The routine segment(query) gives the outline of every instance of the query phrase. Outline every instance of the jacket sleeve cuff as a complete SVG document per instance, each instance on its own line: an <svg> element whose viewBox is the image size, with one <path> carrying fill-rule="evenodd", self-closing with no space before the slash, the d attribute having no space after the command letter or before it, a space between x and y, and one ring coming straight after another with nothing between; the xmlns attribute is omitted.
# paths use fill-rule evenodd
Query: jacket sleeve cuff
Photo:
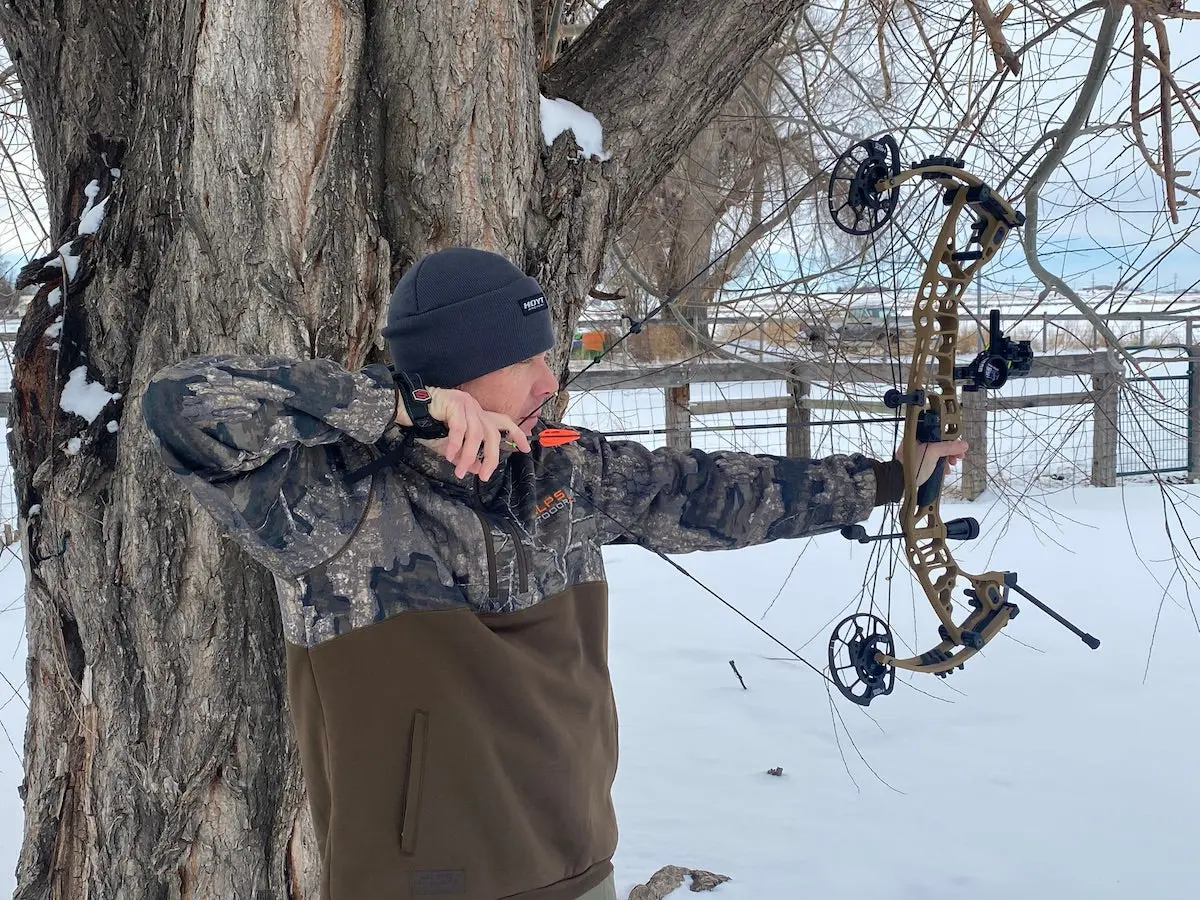
<svg viewBox="0 0 1200 900"><path fill-rule="evenodd" d="M884 462L871 460L876 482L876 489L874 505L879 506L900 501L903 497L904 485L904 473L902 463L894 459Z"/></svg>

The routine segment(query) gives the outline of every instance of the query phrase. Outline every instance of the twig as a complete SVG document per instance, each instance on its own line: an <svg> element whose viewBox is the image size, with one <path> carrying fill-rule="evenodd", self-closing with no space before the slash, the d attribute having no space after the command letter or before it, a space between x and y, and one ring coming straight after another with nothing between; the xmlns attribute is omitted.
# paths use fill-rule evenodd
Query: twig
<svg viewBox="0 0 1200 900"><path fill-rule="evenodd" d="M992 50L995 56L998 69L1005 67L1015 76L1021 72L1021 61L1007 43L1000 27L1013 9L1012 3L1007 4L997 15L992 12L986 0L972 0L972 5L981 24L988 35Z"/></svg>
<svg viewBox="0 0 1200 900"><path fill-rule="evenodd" d="M744 690L748 690L746 685L735 664L734 660L730 660L729 663Z"/></svg>
<svg viewBox="0 0 1200 900"><path fill-rule="evenodd" d="M889 1L879 14L876 25L876 41L883 85L883 96L885 101L892 99L892 83L888 64L884 36L886 24L891 13L892 5Z"/></svg>

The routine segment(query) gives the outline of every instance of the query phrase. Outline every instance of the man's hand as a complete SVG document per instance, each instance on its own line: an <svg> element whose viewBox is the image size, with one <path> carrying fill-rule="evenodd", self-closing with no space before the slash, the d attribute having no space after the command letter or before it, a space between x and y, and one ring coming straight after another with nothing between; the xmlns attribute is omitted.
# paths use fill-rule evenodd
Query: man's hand
<svg viewBox="0 0 1200 900"><path fill-rule="evenodd" d="M918 488L925 483L934 473L938 460L945 457L949 465L956 465L965 455L969 449L969 444L965 441L960 439L951 441L942 441L920 444L918 450L919 468L915 484ZM898 448L895 454L896 459L902 461L902 449Z"/></svg>
<svg viewBox="0 0 1200 900"><path fill-rule="evenodd" d="M449 430L447 437L434 442L433 448L454 465L456 477L461 478L473 473L484 480L490 478L499 464L499 449L502 440L510 440L523 452L530 452L529 440L522 429L509 417L482 409L474 397L462 391L430 387L431 400L428 411L432 417L445 423ZM396 422L402 426L411 424L402 406L398 411Z"/></svg>

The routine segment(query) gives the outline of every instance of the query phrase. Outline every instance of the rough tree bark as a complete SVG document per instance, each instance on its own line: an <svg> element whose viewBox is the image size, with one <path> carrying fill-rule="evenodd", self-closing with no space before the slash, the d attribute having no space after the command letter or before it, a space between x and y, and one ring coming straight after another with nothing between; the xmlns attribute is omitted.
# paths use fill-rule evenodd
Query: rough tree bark
<svg viewBox="0 0 1200 900"><path fill-rule="evenodd" d="M383 354L377 331L393 283L413 260L435 247L467 243L507 254L544 282L562 334L569 336L614 227L663 175L803 0L612 0L549 72L538 73L540 4L497 2L317 0L13 0L0 6L0 31L24 83L61 253L27 267L24 280L42 283L17 338L11 444L25 559L30 710L25 743L25 829L17 898L312 897L317 876L298 760L285 710L278 612L270 579L220 535L159 466L138 414L141 390L158 367L197 352L239 351L330 357L354 368ZM547 149L539 130L538 91L576 101L604 123L611 161L581 160L568 134ZM89 380L119 394L92 423L60 409L59 398L71 372L82 366ZM89 196L108 202L98 234L79 233ZM45 335L60 315L61 335Z"/></svg>

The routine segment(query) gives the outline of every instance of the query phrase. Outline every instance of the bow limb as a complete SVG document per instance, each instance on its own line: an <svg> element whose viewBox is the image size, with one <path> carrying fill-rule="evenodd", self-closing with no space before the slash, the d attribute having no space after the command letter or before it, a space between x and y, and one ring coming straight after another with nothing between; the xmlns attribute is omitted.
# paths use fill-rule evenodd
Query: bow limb
<svg viewBox="0 0 1200 900"><path fill-rule="evenodd" d="M934 605L944 623L939 633L950 634L932 648L916 656L905 658L889 657L885 654L877 661L882 665L923 673L944 675L954 668L959 668L997 635L1016 614L1017 608L1006 600L1005 573L992 572L979 576L962 574L973 584L969 594L974 605L979 597L985 598L960 625L953 625L951 608L939 609L938 603ZM954 583L951 579L946 590L946 603Z"/></svg>

